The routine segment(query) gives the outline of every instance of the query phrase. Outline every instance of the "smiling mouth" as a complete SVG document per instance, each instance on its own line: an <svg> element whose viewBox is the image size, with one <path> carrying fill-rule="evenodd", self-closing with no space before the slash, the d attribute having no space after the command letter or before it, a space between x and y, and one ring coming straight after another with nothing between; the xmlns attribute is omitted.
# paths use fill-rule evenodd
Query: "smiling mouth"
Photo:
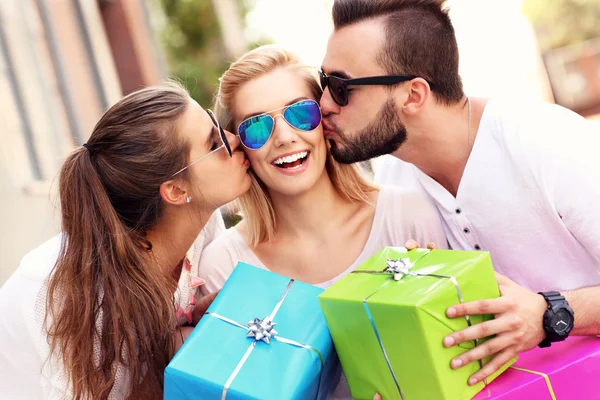
<svg viewBox="0 0 600 400"><path fill-rule="evenodd" d="M311 152L305 151L276 159L272 163L275 167L283 169L293 169L301 167L305 163L310 153Z"/></svg>

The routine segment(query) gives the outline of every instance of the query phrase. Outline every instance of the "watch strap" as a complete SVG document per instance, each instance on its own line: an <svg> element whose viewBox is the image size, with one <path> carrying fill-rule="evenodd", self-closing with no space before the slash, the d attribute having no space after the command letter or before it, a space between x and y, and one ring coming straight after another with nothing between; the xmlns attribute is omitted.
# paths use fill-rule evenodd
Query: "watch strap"
<svg viewBox="0 0 600 400"><path fill-rule="evenodd" d="M559 292L555 291L550 291L546 292L538 292L538 294L542 295L548 304L549 308L550 308L555 304L558 302L561 302L566 300L564 296Z"/></svg>
<svg viewBox="0 0 600 400"><path fill-rule="evenodd" d="M538 344L538 347L542 348L546 348L551 346L552 342L552 340L551 342L547 336Z"/></svg>

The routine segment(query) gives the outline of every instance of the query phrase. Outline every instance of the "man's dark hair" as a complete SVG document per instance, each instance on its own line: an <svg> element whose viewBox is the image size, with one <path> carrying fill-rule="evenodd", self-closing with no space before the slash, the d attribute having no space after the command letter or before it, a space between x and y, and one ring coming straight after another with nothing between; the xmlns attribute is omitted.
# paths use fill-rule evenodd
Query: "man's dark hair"
<svg viewBox="0 0 600 400"><path fill-rule="evenodd" d="M332 11L335 30L366 20L381 18L384 24L385 38L378 61L389 75L406 74L421 77L433 83L433 93L441 103L449 105L457 103L463 96L462 82L458 72L459 58L455 32L447 11L443 6L444 0L335 0Z"/></svg>

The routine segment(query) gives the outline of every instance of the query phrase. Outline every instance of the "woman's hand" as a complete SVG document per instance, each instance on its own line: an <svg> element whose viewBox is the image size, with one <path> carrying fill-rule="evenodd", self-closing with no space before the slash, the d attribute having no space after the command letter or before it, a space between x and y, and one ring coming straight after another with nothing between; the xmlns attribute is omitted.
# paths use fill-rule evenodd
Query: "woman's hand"
<svg viewBox="0 0 600 400"><path fill-rule="evenodd" d="M212 303L213 299L218 295L219 291L217 291L202 297L197 303L193 312L192 319L192 325L195 326L200 320Z"/></svg>
<svg viewBox="0 0 600 400"><path fill-rule="evenodd" d="M219 292L218 291L202 297L197 303L194 309L192 317L193 319L192 326L183 326L177 327L177 332L175 336L175 352L177 352L184 342L192 332L195 326L206 312L210 306L212 302Z"/></svg>
<svg viewBox="0 0 600 400"><path fill-rule="evenodd" d="M191 333L193 331L193 327L189 326L178 326L175 335L175 347L174 352L172 355L172 357L177 353L183 344L184 342Z"/></svg>

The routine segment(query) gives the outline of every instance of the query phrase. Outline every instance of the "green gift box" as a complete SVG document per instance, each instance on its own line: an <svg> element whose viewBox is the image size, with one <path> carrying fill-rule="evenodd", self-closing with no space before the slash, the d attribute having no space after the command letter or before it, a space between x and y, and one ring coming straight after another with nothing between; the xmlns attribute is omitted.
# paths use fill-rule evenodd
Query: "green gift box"
<svg viewBox="0 0 600 400"><path fill-rule="evenodd" d="M332 286L318 297L351 391L353 398L371 400L377 391L386 400L398 399L411 400L469 400L485 386L484 381L472 386L467 385L468 378L482 366L477 361L456 370L451 369L450 360L474 346L472 341L447 349L441 343L446 335L482 321L492 319L492 315L450 319L445 314L447 307L463 302L496 298L500 296L489 253L472 251L415 249L410 251L399 247L386 247L355 270ZM516 358L487 380L488 383L514 362Z"/></svg>

